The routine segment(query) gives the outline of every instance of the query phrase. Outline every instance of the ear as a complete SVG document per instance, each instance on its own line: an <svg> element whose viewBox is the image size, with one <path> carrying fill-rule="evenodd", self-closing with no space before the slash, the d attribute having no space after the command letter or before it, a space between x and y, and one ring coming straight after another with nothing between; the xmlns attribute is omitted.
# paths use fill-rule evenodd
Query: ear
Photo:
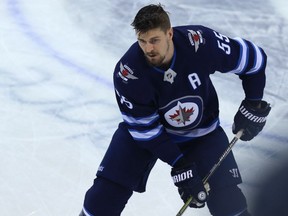
<svg viewBox="0 0 288 216"><path fill-rule="evenodd" d="M171 27L167 32L167 34L170 40L171 39L173 38L173 28Z"/></svg>

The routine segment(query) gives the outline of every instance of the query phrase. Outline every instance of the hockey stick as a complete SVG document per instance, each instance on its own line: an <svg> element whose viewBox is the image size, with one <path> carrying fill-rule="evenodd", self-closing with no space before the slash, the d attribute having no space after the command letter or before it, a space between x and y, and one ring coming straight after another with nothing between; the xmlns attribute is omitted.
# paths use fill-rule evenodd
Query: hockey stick
<svg viewBox="0 0 288 216"><path fill-rule="evenodd" d="M217 163L215 164L214 165L206 176L204 177L203 182L203 183L206 189L206 183L208 186L208 181L210 178L221 164L223 161L225 159L232 149L232 148L238 140L242 135L243 134L243 130L240 130L234 137L229 144L229 145L222 155L219 159ZM193 197L191 196L182 207L179 211L176 216L182 216L182 215L193 200Z"/></svg>

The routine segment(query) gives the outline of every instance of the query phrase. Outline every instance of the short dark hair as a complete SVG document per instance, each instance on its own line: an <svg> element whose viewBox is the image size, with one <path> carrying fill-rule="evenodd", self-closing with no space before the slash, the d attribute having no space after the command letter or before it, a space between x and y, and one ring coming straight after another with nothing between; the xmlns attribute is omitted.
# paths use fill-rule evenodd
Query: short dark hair
<svg viewBox="0 0 288 216"><path fill-rule="evenodd" d="M134 28L137 33L139 32L144 33L152 29L159 28L165 32L172 27L171 26L170 20L168 14L163 8L163 6L159 3L158 5L152 4L146 6L140 9L136 15L133 22L131 24Z"/></svg>

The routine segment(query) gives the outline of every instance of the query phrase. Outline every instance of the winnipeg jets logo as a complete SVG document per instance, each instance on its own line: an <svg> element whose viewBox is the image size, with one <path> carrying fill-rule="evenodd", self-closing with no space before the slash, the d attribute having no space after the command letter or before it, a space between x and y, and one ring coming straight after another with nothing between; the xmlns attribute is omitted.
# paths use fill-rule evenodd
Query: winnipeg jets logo
<svg viewBox="0 0 288 216"><path fill-rule="evenodd" d="M188 30L188 37L191 44L191 45L195 47L195 52L197 52L199 48L199 45L204 42L201 32L199 31Z"/></svg>
<svg viewBox="0 0 288 216"><path fill-rule="evenodd" d="M201 113L200 108L198 104L193 102L186 102L180 103L182 102L178 101L177 105L173 107L164 114L166 120L171 126L176 127L181 127L190 126L198 124L199 118L200 117L199 114Z"/></svg>
<svg viewBox="0 0 288 216"><path fill-rule="evenodd" d="M192 116L194 112L194 107L193 107L189 109L185 108L187 107L182 108L181 104L179 104L179 109L174 111L176 111L176 113L172 115L169 115L171 120L174 121L175 121L179 124L183 124L186 125L186 122L189 122L191 114Z"/></svg>
<svg viewBox="0 0 288 216"><path fill-rule="evenodd" d="M123 65L121 61L120 64L120 71L118 73L119 77L121 77L123 81L127 82L130 79L138 79L137 77L132 74L134 73L127 65Z"/></svg>

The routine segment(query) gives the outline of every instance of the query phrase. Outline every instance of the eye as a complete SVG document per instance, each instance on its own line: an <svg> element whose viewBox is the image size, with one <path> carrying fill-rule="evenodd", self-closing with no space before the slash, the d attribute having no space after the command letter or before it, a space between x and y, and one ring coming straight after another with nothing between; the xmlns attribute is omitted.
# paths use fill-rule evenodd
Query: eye
<svg viewBox="0 0 288 216"><path fill-rule="evenodd" d="M159 38L154 38L150 40L150 43L152 44L156 44L161 40Z"/></svg>
<svg viewBox="0 0 288 216"><path fill-rule="evenodd" d="M145 45L146 43L147 42L142 39L138 39L138 43L141 45Z"/></svg>

